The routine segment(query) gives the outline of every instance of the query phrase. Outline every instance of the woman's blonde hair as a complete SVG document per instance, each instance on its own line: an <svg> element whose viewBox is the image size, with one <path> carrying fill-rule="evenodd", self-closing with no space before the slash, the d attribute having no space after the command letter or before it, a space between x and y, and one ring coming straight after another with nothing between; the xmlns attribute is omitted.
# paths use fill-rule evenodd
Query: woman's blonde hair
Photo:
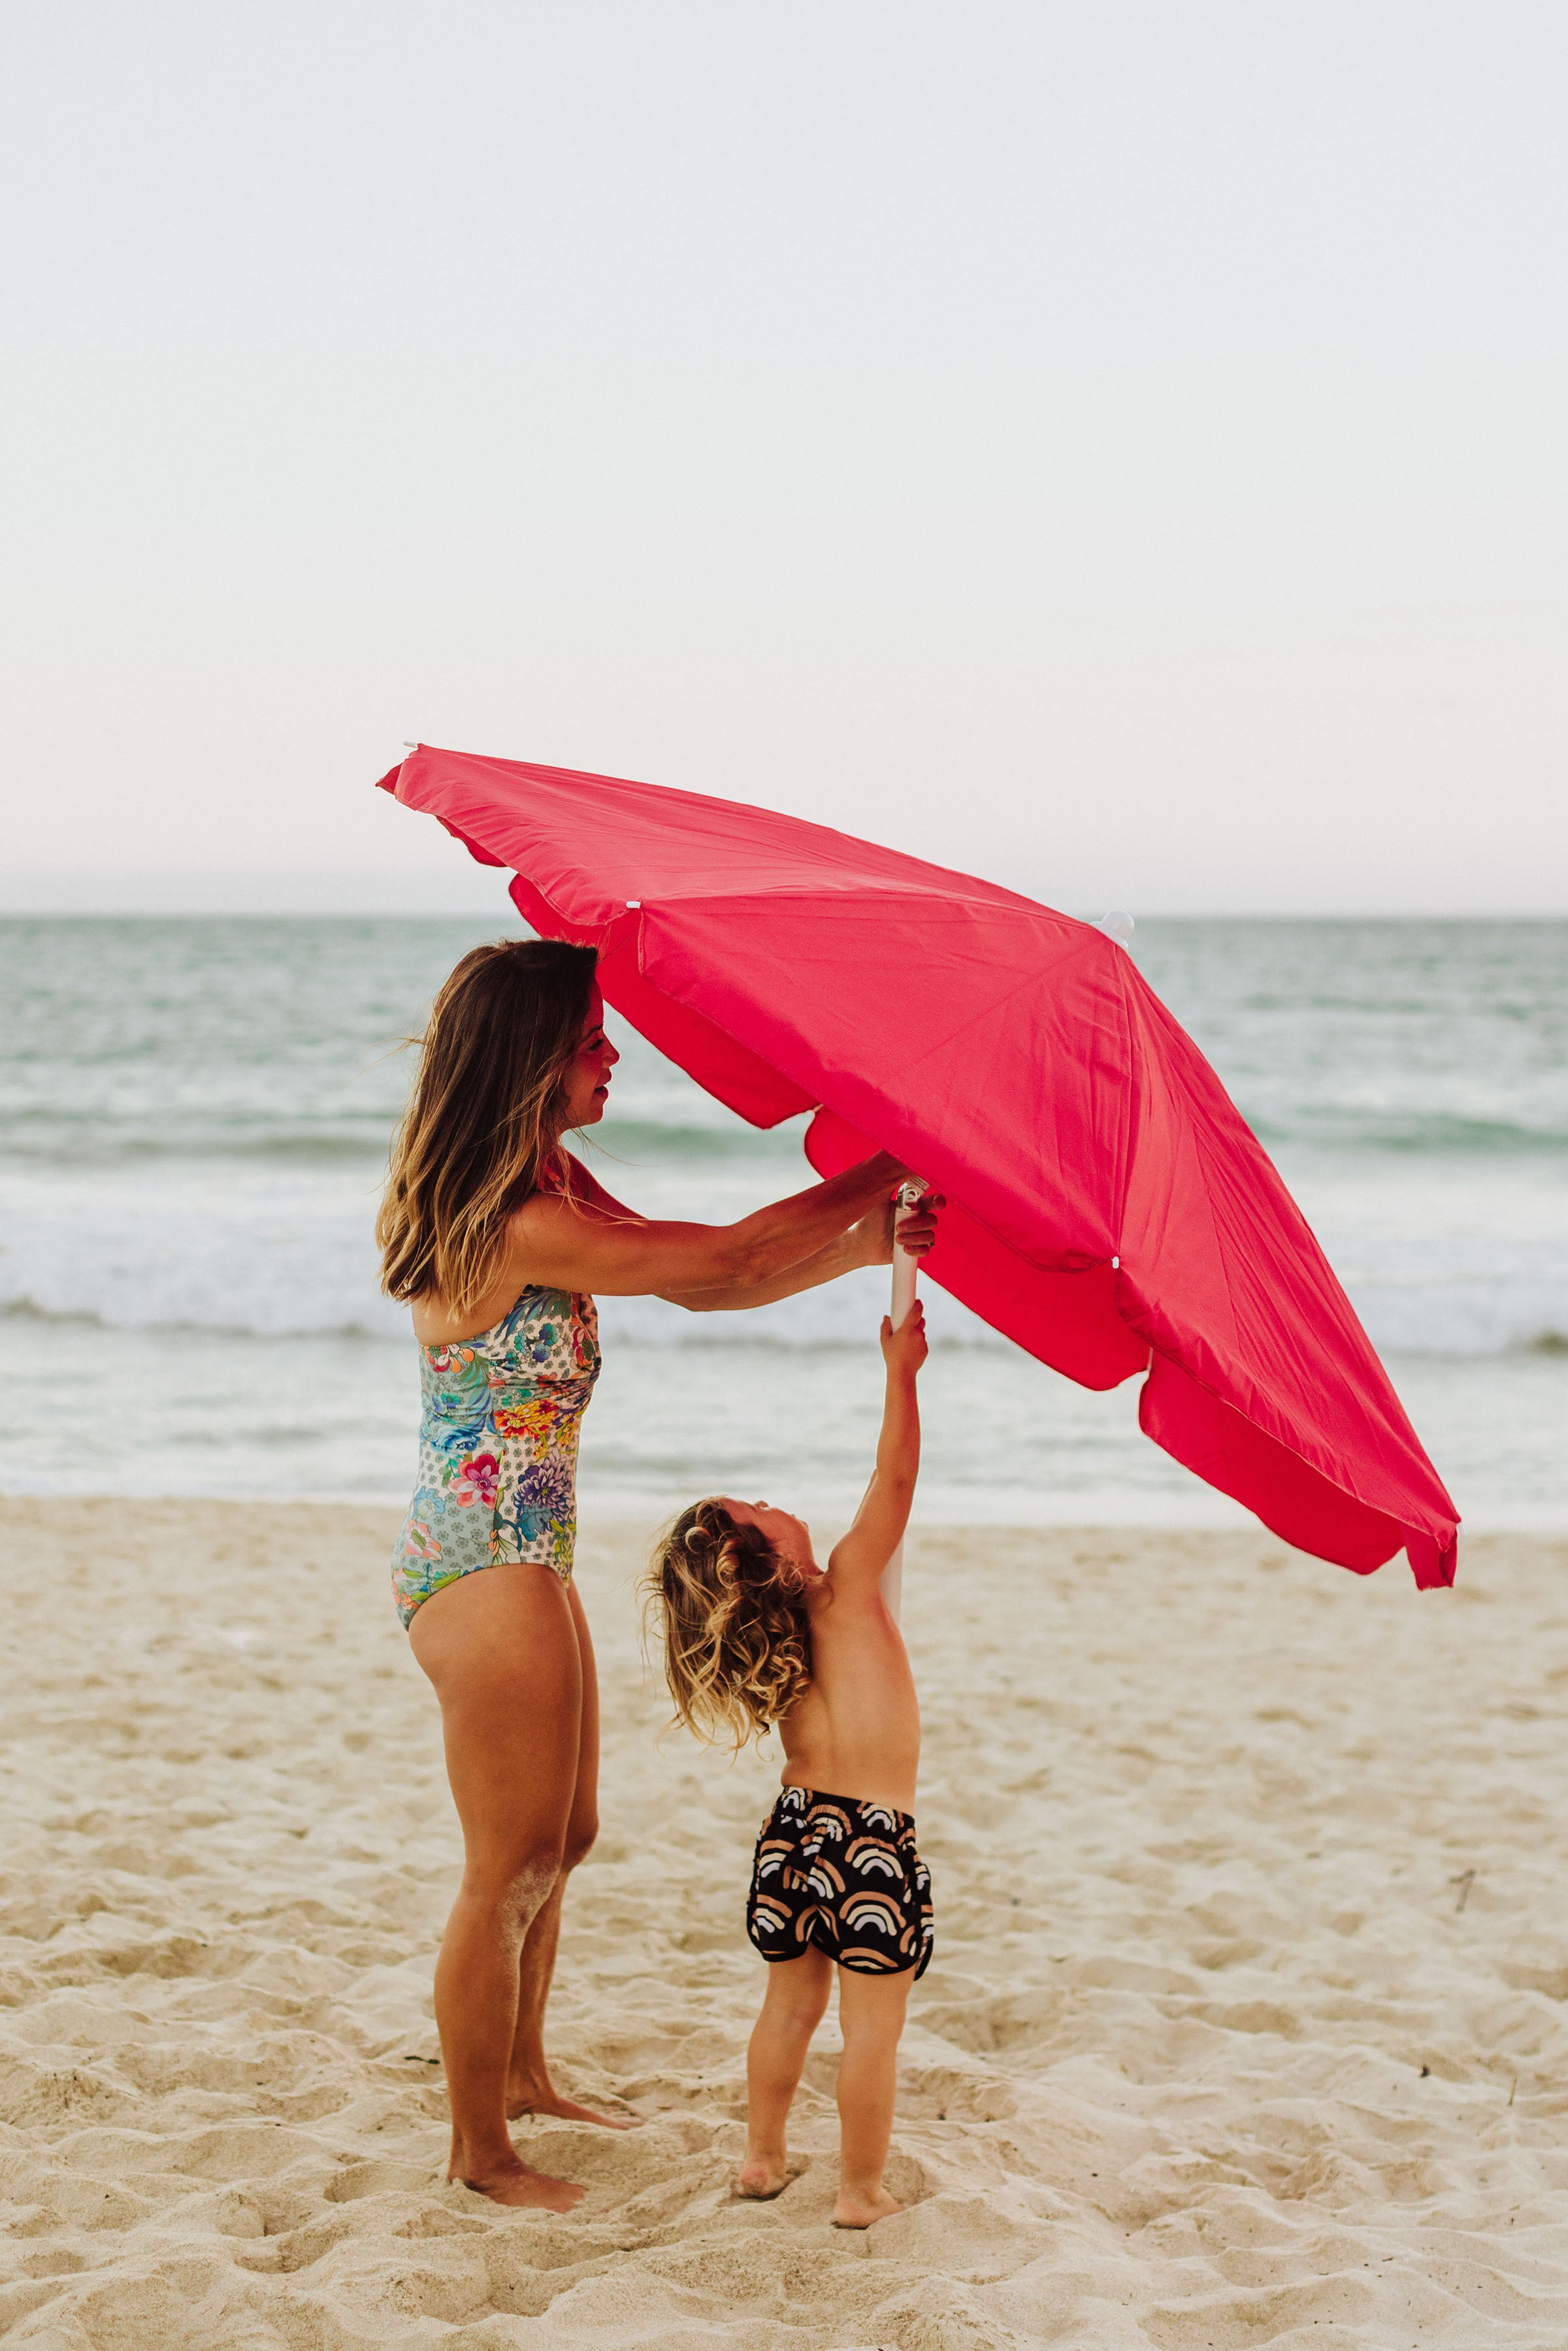
<svg viewBox="0 0 1568 2351"><path fill-rule="evenodd" d="M706 1744L727 1739L737 1753L753 1737L759 1740L793 1706L810 1678L810 1634L800 1573L779 1557L759 1528L737 1523L721 1502L709 1499L690 1506L664 1531L644 1580L645 1620L663 1635L665 1677L679 1721Z"/></svg>
<svg viewBox="0 0 1568 2351"><path fill-rule="evenodd" d="M389 1174L374 1230L382 1253L382 1287L396 1300L413 1300L433 1290L458 1315L472 1308L494 1280L508 1218L559 1165L559 1143L565 1125L565 1082L590 1008L597 956L594 948L531 938L476 947L458 963L434 999L410 1099L392 1146Z"/></svg>

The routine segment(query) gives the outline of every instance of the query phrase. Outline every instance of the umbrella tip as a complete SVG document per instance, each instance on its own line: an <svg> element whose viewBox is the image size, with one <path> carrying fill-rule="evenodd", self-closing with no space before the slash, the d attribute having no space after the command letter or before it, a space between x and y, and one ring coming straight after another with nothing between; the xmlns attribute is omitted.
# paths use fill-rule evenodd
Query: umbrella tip
<svg viewBox="0 0 1568 2351"><path fill-rule="evenodd" d="M1119 908L1108 912L1092 925L1122 946L1126 946L1135 929L1134 920L1129 913Z"/></svg>

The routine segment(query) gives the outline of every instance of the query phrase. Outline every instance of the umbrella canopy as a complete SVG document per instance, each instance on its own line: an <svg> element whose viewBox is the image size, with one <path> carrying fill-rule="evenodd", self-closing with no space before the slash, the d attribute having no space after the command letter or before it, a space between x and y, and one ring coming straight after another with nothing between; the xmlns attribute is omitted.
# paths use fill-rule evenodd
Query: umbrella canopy
<svg viewBox="0 0 1568 2351"><path fill-rule="evenodd" d="M673 789L420 747L381 782L405 805L432 813L483 862L513 870L512 900L538 934L596 946L605 1000L707 1091L760 1127L810 1111L806 1153L826 1176L882 1147L948 1196L928 1275L1041 1362L1093 1389L1144 1373L1139 1423L1157 1444L1291 1544L1364 1573L1405 1548L1419 1585L1453 1582L1457 1516L1350 1304L1298 1208L1212 1071L1118 946L1097 929L999 887L773 812Z"/></svg>

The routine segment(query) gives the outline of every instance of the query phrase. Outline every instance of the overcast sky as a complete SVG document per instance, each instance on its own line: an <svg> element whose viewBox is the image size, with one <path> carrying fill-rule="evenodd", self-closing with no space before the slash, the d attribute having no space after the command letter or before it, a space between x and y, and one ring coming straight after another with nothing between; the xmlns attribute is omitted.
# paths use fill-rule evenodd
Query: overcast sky
<svg viewBox="0 0 1568 2351"><path fill-rule="evenodd" d="M904 0L657 0L225 6L9 0L0 68L7 846L10 904L177 892L220 901L495 893L423 820L370 789L409 737L759 799L995 875L1073 910L1568 911L1567 10L1561 0L1106 0L1103 5Z"/></svg>

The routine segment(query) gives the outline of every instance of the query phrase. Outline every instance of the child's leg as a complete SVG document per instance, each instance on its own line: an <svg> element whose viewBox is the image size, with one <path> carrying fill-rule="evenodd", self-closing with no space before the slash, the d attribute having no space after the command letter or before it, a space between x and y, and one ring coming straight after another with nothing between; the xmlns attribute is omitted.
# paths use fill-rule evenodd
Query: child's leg
<svg viewBox="0 0 1568 2351"><path fill-rule="evenodd" d="M799 1959L768 1963L765 2001L750 2040L747 2063L748 2100L747 2148L737 2183L742 2193L761 2199L777 2195L786 2184L786 2133L789 2110L800 2076L810 2039L827 2007L833 1964L823 1952L810 1948Z"/></svg>
<svg viewBox="0 0 1568 2351"><path fill-rule="evenodd" d="M839 2226L862 2228L901 2209L882 2185L894 2109L897 2049L914 1970L890 1974L863 1973L839 1968L839 2014L844 2046L836 2087L841 2134L841 2189L831 2219Z"/></svg>

